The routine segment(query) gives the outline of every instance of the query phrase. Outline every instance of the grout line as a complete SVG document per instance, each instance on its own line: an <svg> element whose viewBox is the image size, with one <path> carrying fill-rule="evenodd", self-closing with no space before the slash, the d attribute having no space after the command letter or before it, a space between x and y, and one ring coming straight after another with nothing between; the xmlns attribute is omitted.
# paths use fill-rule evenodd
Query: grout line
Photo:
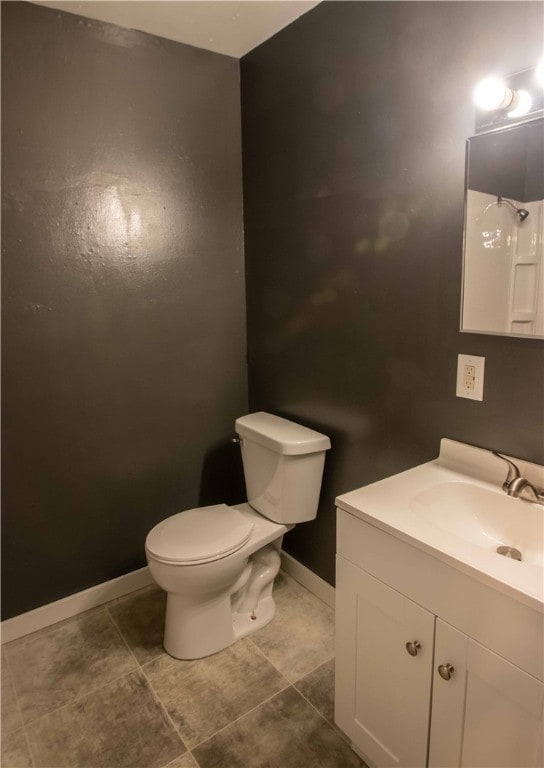
<svg viewBox="0 0 544 768"><path fill-rule="evenodd" d="M249 635L248 638L253 646L263 657L268 663L272 665L275 670L284 678L290 682L288 677L280 670L264 652L256 642L252 640Z"/></svg>
<svg viewBox="0 0 544 768"><path fill-rule="evenodd" d="M191 752L230 727L254 711L268 702L276 696L282 693L293 685L290 682L288 684L268 697L264 700L221 728L192 747L191 748Z"/></svg>
<svg viewBox="0 0 544 768"><path fill-rule="evenodd" d="M180 755L175 758L176 759L191 751L183 738L183 737L173 720L164 704L153 687L151 682L143 670L141 669L142 674L144 677L154 698L163 712L166 719L171 725L180 740L186 751Z"/></svg>
<svg viewBox="0 0 544 768"><path fill-rule="evenodd" d="M297 691L319 714L323 719L335 729L348 745L352 748L352 743L350 739L339 727L334 721L330 721L302 692L297 686L306 676L311 674L321 666L327 663L332 659L336 659L334 655L332 657L298 679L293 685Z"/></svg>
<svg viewBox="0 0 544 768"><path fill-rule="evenodd" d="M306 677L314 672L322 666L328 663L335 658L334 652L329 659L322 661L310 670L302 675L294 681L290 683L297 691L318 713L322 718L326 722L337 730L345 741L350 744L349 738L341 731L335 723L328 720L297 687L297 684ZM250 636L247 637L257 650L285 679L289 679L268 657Z"/></svg>
<svg viewBox="0 0 544 768"><path fill-rule="evenodd" d="M93 687L79 694L69 701L56 708L52 709L37 717L27 722L23 719L23 724L25 728L38 722L52 714L57 712L81 700L90 695L95 693L112 684L136 672L140 669L136 660L136 667L113 678L95 687ZM99 606L83 613L86 613L99 609L102 612L106 613L118 633L119 631L108 610ZM14 677L12 673L14 691L17 697ZM75 617L71 617L62 621L69 621ZM130 654L134 659L134 655L129 647ZM4 655L7 660L8 655L6 652ZM121 637L126 646L125 638ZM8 659L8 666L11 670ZM77 614L79 616L84 614Z"/></svg>
<svg viewBox="0 0 544 768"><path fill-rule="evenodd" d="M169 655L165 652L163 651L158 653L158 655L148 659L147 661L143 663L137 660L138 665L141 670L144 671L144 667L148 666L153 663L160 659L165 658Z"/></svg>
<svg viewBox="0 0 544 768"><path fill-rule="evenodd" d="M206 737L195 745L188 747L188 751L192 753L193 749L199 746L206 741L222 731L227 728L235 722L243 717L247 714L260 706L267 701L272 698L279 693L291 686L290 682L277 668L272 665L274 669L280 676L285 685L277 691L270 695L270 696L253 707L240 715L236 718L220 728L216 731ZM171 663L169 666L176 664L176 659L167 655L166 658L168 658ZM242 642L249 639L248 636L246 636L235 641L235 643ZM266 660L268 661L262 652L257 647L257 649ZM180 735L183 741L183 738L173 722L173 724L176 730ZM222 650L226 650L234 645L234 642L232 645ZM196 662L203 660L201 659L196 659ZM153 688L152 683L149 681L150 686ZM142 671L145 676L145 672L142 667ZM210 658L208 657L203 657L203 659ZM193 754L193 758L196 760ZM176 700L178 697L176 695Z"/></svg>
<svg viewBox="0 0 544 768"><path fill-rule="evenodd" d="M304 673L299 677L296 678L296 680L291 680L288 675L277 666L264 652L255 641L254 642L249 635L248 638L254 646L261 654L285 679L289 680L290 684L294 685L306 676L311 674L324 664L328 663L330 660L335 658L334 651L330 657L322 661L321 661L308 671Z"/></svg>
<svg viewBox="0 0 544 768"><path fill-rule="evenodd" d="M33 767L36 766L36 761L33 754L23 715L19 697L16 688L12 669L7 656L7 652L2 654L3 658L3 663L5 663L8 671L10 684L15 697L17 708L19 712L23 732Z"/></svg>
<svg viewBox="0 0 544 768"><path fill-rule="evenodd" d="M40 716L29 721L26 725L33 725L39 722L45 718L77 702L113 684L134 673L138 672L138 669L132 669L102 684L88 690L78 695L66 703L41 715Z"/></svg>
<svg viewBox="0 0 544 768"><path fill-rule="evenodd" d="M160 707L166 718L167 722L169 722L180 739L182 745L183 745L187 751L177 756L172 762L187 753L189 749L162 701L159 697L152 684L145 672L142 665L140 665L132 649L125 638L120 628L110 612L108 608L107 610L111 620L119 635L137 664L140 671L148 685L153 697Z"/></svg>
<svg viewBox="0 0 544 768"><path fill-rule="evenodd" d="M296 690L305 701L311 706L324 722L334 729L337 734L351 747L351 743L348 736L341 731L337 725L333 722L329 721L310 700L306 698L299 689L295 685Z"/></svg>
<svg viewBox="0 0 544 768"><path fill-rule="evenodd" d="M324 720L337 730L344 740L351 746L351 742L348 736L342 731L339 728L335 723L328 720L319 710L300 690L297 686L303 679L314 672L325 664L329 663L331 660L336 658L334 653L331 658L319 664L311 670L303 675L294 682L292 684L300 695L317 711Z"/></svg>
<svg viewBox="0 0 544 768"><path fill-rule="evenodd" d="M331 660L335 659L334 651L329 658L322 661L308 671L303 674L294 681L293 682L294 685L302 680L306 677L314 672L318 669L325 664L329 663Z"/></svg>
<svg viewBox="0 0 544 768"><path fill-rule="evenodd" d="M129 653L132 658L136 664L137 668L141 670L141 666L138 661L133 651L128 642L124 636L118 624L114 618L109 608L106 608L106 611L110 620L112 624Z"/></svg>
<svg viewBox="0 0 544 768"><path fill-rule="evenodd" d="M147 660L146 662L142 663L138 660L129 643L125 637L121 628L110 609L109 604L106 607L106 611L111 621L118 633L127 649L128 649L138 668L142 671L144 666L155 661L165 655L164 651L159 652L156 656Z"/></svg>
<svg viewBox="0 0 544 768"><path fill-rule="evenodd" d="M200 768L200 766L198 762L190 750L186 750L188 751L184 753L176 758L167 764L163 766L160 767L163 768L169 768L182 757L185 757L186 755L190 755L196 768Z"/></svg>
<svg viewBox="0 0 544 768"><path fill-rule="evenodd" d="M303 699L319 714L322 719L337 731L342 738L351 746L351 743L348 736L341 731L337 725L329 720L300 690L295 683L293 686ZM299 683L302 679L304 678L300 678Z"/></svg>
<svg viewBox="0 0 544 768"><path fill-rule="evenodd" d="M287 685L292 685L292 683L289 679L266 655L257 644L251 641L252 645L257 651L274 669L281 677L283 679L289 684ZM250 636L246 636L247 639L250 639Z"/></svg>
<svg viewBox="0 0 544 768"><path fill-rule="evenodd" d="M164 659L165 663L168 663L168 667L172 666L177 661L183 661L170 656L167 652L163 651L161 654L146 661L142 664L140 664L141 669L145 672L145 668L156 662L160 659ZM198 659L193 660L184 660L187 661L198 661Z"/></svg>

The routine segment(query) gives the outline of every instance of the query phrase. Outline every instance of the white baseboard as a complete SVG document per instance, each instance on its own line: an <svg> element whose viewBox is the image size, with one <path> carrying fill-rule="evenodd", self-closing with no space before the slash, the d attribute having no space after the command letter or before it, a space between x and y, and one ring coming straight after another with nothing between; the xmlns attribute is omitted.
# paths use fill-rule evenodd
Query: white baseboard
<svg viewBox="0 0 544 768"><path fill-rule="evenodd" d="M6 620L1 623L1 642L5 643L36 631L130 593L154 582L147 566L98 585Z"/></svg>
<svg viewBox="0 0 544 768"><path fill-rule="evenodd" d="M309 591L332 608L335 609L335 588L333 587L312 571L287 553L282 550L281 555L281 567L287 574L297 581Z"/></svg>
<svg viewBox="0 0 544 768"><path fill-rule="evenodd" d="M66 619L147 586L154 583L147 566L109 581L97 585L80 592L3 621L0 626L1 642L6 643ZM286 552L281 551L281 566L284 571L333 609L335 605L335 589L317 575Z"/></svg>

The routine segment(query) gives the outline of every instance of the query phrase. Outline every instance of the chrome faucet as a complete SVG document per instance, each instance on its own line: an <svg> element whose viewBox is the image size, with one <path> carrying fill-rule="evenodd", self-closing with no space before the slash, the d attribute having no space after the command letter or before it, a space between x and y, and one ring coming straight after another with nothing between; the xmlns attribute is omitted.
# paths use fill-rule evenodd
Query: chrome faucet
<svg viewBox="0 0 544 768"><path fill-rule="evenodd" d="M525 478L521 476L519 469L514 462L494 450L492 453L503 460L508 464L508 474L502 486L503 490L510 496L515 498L519 498L522 492L527 488L533 495L536 502L544 503L544 488L538 488Z"/></svg>

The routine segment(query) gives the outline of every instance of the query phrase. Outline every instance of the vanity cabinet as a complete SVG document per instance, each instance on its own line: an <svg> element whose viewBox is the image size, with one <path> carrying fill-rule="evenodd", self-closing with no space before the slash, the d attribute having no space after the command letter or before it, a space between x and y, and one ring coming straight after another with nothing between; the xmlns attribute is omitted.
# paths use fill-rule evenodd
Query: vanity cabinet
<svg viewBox="0 0 544 768"><path fill-rule="evenodd" d="M462 573L406 543L339 508L336 603L337 621L335 720L369 765L441 768L460 766L467 768L525 768L542 766L544 684L542 680L542 615Z"/></svg>
<svg viewBox="0 0 544 768"><path fill-rule="evenodd" d="M491 768L522 766L542 766L542 720L543 684L534 678L441 620L436 618L435 656L428 768L443 768L447 766L462 766L468 768L487 766ZM444 679L438 670L447 675L447 663L454 669L448 679Z"/></svg>
<svg viewBox="0 0 544 768"><path fill-rule="evenodd" d="M434 615L341 557L337 557L336 611L337 619L336 680L336 721L366 759L380 766L422 766L426 765L434 634Z"/></svg>

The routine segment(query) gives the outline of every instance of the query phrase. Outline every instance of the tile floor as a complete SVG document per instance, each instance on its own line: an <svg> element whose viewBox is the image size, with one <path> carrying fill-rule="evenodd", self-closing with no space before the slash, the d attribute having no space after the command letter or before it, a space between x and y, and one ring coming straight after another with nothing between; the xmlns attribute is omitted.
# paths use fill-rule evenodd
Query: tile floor
<svg viewBox="0 0 544 768"><path fill-rule="evenodd" d="M349 768L363 765L333 723L334 627L333 611L281 571L274 587L278 614L268 626L217 654L201 660L181 661L171 658L161 649L165 596L160 590L150 587L2 646L2 741L1 762L2 768L282 768Z"/></svg>

